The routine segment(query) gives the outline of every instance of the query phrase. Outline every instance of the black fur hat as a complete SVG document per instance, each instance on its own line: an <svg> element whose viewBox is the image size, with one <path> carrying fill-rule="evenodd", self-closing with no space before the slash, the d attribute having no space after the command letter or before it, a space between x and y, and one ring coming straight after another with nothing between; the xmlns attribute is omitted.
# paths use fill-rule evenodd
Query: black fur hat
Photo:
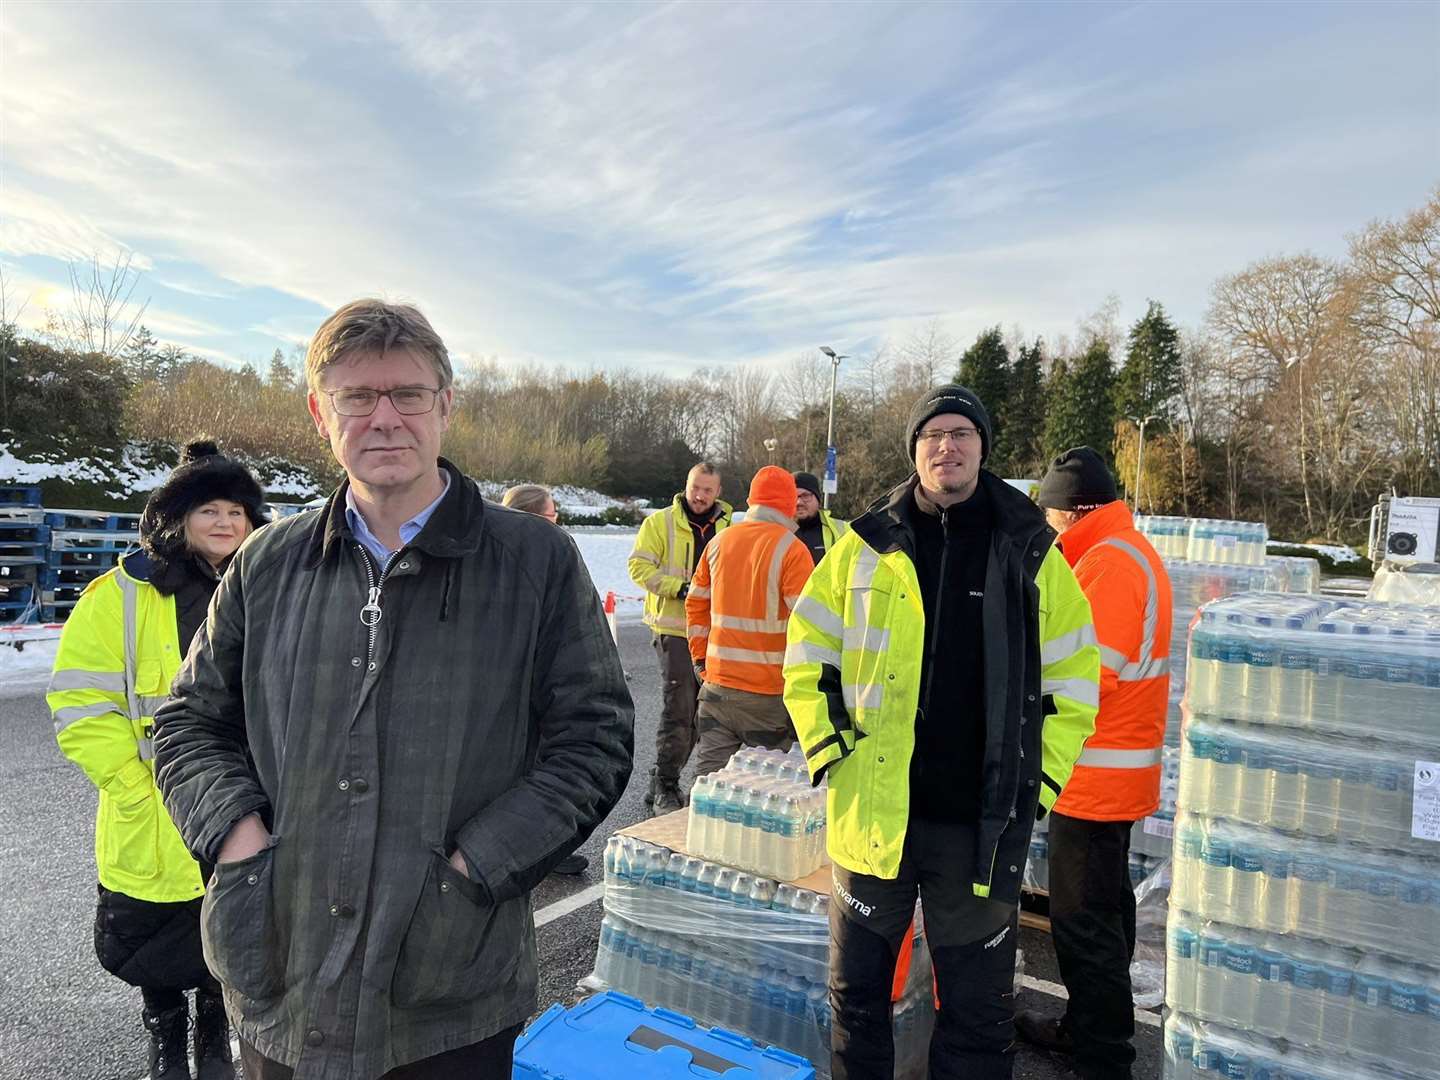
<svg viewBox="0 0 1440 1080"><path fill-rule="evenodd" d="M253 529L268 523L261 513L264 492L246 466L222 455L215 441L201 438L188 443L183 449L179 463L162 485L151 494L142 513L139 530L142 546L155 560L165 563L174 561L186 552L185 519L191 510L215 499L225 499L244 506Z"/></svg>

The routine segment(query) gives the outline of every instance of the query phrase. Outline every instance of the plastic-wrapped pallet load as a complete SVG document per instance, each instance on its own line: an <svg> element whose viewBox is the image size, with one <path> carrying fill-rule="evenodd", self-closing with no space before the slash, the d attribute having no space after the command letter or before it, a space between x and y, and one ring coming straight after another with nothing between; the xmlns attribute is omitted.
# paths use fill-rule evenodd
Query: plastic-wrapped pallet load
<svg viewBox="0 0 1440 1080"><path fill-rule="evenodd" d="M1166 1077L1177 1080L1214 1076L1331 1078L1434 1077L1440 1057L1440 760L1440 608L1252 594L1206 606L1192 636L1167 950Z"/></svg>

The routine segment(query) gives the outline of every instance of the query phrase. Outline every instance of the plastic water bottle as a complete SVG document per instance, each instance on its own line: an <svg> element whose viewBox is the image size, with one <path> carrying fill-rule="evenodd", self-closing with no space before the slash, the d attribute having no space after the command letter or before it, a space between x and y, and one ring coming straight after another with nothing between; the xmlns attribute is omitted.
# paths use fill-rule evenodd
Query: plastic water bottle
<svg viewBox="0 0 1440 1080"><path fill-rule="evenodd" d="M1388 1026L1392 1037L1393 1058L1403 1065L1419 1070L1435 1067L1435 1057L1421 1053L1432 1042L1428 1016L1426 974L1412 966L1398 965L1392 969L1388 990Z"/></svg>
<svg viewBox="0 0 1440 1080"><path fill-rule="evenodd" d="M743 802L745 790L737 781L729 786L724 796L723 807L723 838L720 846L720 857L722 862L733 865L741 861L743 848L744 812Z"/></svg>
<svg viewBox="0 0 1440 1080"><path fill-rule="evenodd" d="M1173 851L1171 901L1173 906L1185 911L1197 911L1201 902L1201 862L1204 845L1204 834L1198 820L1192 817L1185 817L1178 826Z"/></svg>
<svg viewBox="0 0 1440 1080"><path fill-rule="evenodd" d="M1348 1047L1351 1038L1353 981L1355 976L1352 960L1339 950L1329 949L1321 959L1322 973L1320 984L1320 1009L1319 1030L1316 1047Z"/></svg>
<svg viewBox="0 0 1440 1080"><path fill-rule="evenodd" d="M1222 827L1213 826L1204 838L1200 856L1199 895L1199 910L1224 922L1233 922L1230 885L1232 848L1230 836Z"/></svg>
<svg viewBox="0 0 1440 1080"><path fill-rule="evenodd" d="M1301 757L1300 771L1302 811L1300 831L1309 837L1330 838L1335 836L1338 828L1338 813L1340 801L1341 772L1333 764L1328 754L1309 753Z"/></svg>
<svg viewBox="0 0 1440 1080"><path fill-rule="evenodd" d="M1286 620L1284 633L1281 639L1271 708L1270 712L1273 723L1303 730L1313 727L1311 713L1314 690L1316 659L1303 618L1292 617Z"/></svg>
<svg viewBox="0 0 1440 1080"><path fill-rule="evenodd" d="M1249 939L1237 937L1226 942L1222 964L1223 994L1222 1015L1227 1023L1242 1029L1249 1029L1254 1027L1259 994L1258 957L1256 946Z"/></svg>
<svg viewBox="0 0 1440 1080"><path fill-rule="evenodd" d="M1359 824L1359 835L1362 842L1378 847L1408 846L1412 812L1409 786L1403 783L1401 766L1390 760L1378 760L1373 762L1368 772Z"/></svg>
<svg viewBox="0 0 1440 1080"><path fill-rule="evenodd" d="M1272 722L1272 704L1277 696L1277 670L1281 648L1281 640L1277 632L1275 619L1270 614L1257 614L1254 620L1254 627L1246 642L1245 688L1240 703L1240 718L1250 722L1263 724Z"/></svg>
<svg viewBox="0 0 1440 1080"><path fill-rule="evenodd" d="M743 872L737 872L734 877L730 894L731 901L740 911L749 910L751 893L756 880L750 874Z"/></svg>
<svg viewBox="0 0 1440 1080"><path fill-rule="evenodd" d="M1243 741L1232 728L1215 729L1211 736L1211 754L1213 765L1210 805L1212 814L1224 817L1235 817L1239 804L1240 774L1243 769Z"/></svg>
<svg viewBox="0 0 1440 1080"><path fill-rule="evenodd" d="M1267 937L1257 948L1257 973L1258 993L1255 1008L1256 1028L1273 1037L1283 1037L1287 1030L1291 1006L1291 990L1293 983L1293 962L1285 953L1270 945L1277 939Z"/></svg>
<svg viewBox="0 0 1440 1080"><path fill-rule="evenodd" d="M787 880L794 880L802 875L800 846L804 824L803 815L799 799L792 794L786 794L783 799L779 823L780 856L775 877Z"/></svg>
<svg viewBox="0 0 1440 1080"><path fill-rule="evenodd" d="M1286 1037L1293 1042L1308 1046L1320 1045L1320 1023L1322 1000L1322 983L1326 978L1323 964L1317 957L1296 954L1292 964L1292 1000Z"/></svg>
<svg viewBox="0 0 1440 1080"><path fill-rule="evenodd" d="M1187 704L1192 715L1214 715L1217 705L1219 655L1221 635L1219 618L1210 610L1204 610L1190 638L1184 687ZM1182 606L1176 597L1176 610Z"/></svg>
<svg viewBox="0 0 1440 1080"><path fill-rule="evenodd" d="M678 891L682 889L682 883L684 876L684 871L687 857L683 853L676 852L671 854L666 864L664 879L664 887Z"/></svg>
<svg viewBox="0 0 1440 1080"><path fill-rule="evenodd" d="M1271 747L1266 759L1268 792L1265 820L1272 828L1287 832L1300 831L1303 814L1303 799L1300 760L1292 751L1278 742Z"/></svg>
<svg viewBox="0 0 1440 1080"><path fill-rule="evenodd" d="M705 897L711 897L715 895L716 880L719 870L718 865L712 862L704 861L697 876L697 895Z"/></svg>
<svg viewBox="0 0 1440 1080"><path fill-rule="evenodd" d="M1195 812L1210 813L1213 809L1214 765L1212 729L1207 722L1192 720L1185 733L1185 744L1182 753L1180 775L1180 799L1187 808Z"/></svg>
<svg viewBox="0 0 1440 1080"><path fill-rule="evenodd" d="M1199 1076L1195 1067L1195 1034L1193 1028L1185 1017L1172 1015L1166 1022L1164 1032L1165 1061L1164 1066L1165 1080L1195 1080Z"/></svg>
<svg viewBox="0 0 1440 1080"><path fill-rule="evenodd" d="M1199 936L1190 924L1188 919L1172 916L1167 936L1167 956L1166 979L1167 1003L1171 1009L1186 1013L1194 1013L1196 1005L1197 981L1198 974Z"/></svg>
<svg viewBox="0 0 1440 1080"><path fill-rule="evenodd" d="M1367 957L1354 973L1350 1041L1361 1054L1383 1056L1392 1044L1390 996L1390 966L1379 960Z"/></svg>
<svg viewBox="0 0 1440 1080"><path fill-rule="evenodd" d="M1227 943L1224 937L1211 927L1201 932L1199 939L1199 965L1197 971L1195 995L1195 1013L1203 1019L1223 1020L1225 1016L1225 978L1224 965Z"/></svg>
<svg viewBox="0 0 1440 1080"><path fill-rule="evenodd" d="M1247 837L1238 837L1231 848L1229 913L1231 920L1238 925L1253 927L1263 925L1264 911L1262 903L1263 863L1262 849L1257 846Z"/></svg>
<svg viewBox="0 0 1440 1080"><path fill-rule="evenodd" d="M1291 865L1291 886L1293 922L1289 929L1308 936L1324 938L1329 928L1327 922L1328 907L1333 880L1330 865L1325 856L1311 847L1296 848Z"/></svg>
<svg viewBox="0 0 1440 1080"><path fill-rule="evenodd" d="M1259 854L1262 865L1262 892L1256 925L1270 933L1278 934L1287 932L1293 924L1291 872L1292 856L1288 848L1282 845L1260 847Z"/></svg>
<svg viewBox="0 0 1440 1080"><path fill-rule="evenodd" d="M1356 753L1337 753L1334 757L1334 763L1339 773L1339 803L1337 813L1337 833L1342 837L1364 839L1366 832L1364 818L1367 804L1369 800L1370 774L1368 761Z"/></svg>
<svg viewBox="0 0 1440 1080"><path fill-rule="evenodd" d="M745 789L741 802L743 829L739 865L749 868L762 869L760 862L762 831L762 808L766 797L760 787L751 785Z"/></svg>
<svg viewBox="0 0 1440 1080"><path fill-rule="evenodd" d="M1259 824L1268 824L1268 804L1270 793L1269 759L1271 740L1251 734L1240 743L1241 765L1235 815L1239 820Z"/></svg>
<svg viewBox="0 0 1440 1080"><path fill-rule="evenodd" d="M1217 642L1217 660L1214 711L1217 716L1224 718L1234 718L1239 714L1240 704L1244 694L1248 653L1245 621L1242 615L1233 612L1227 614L1220 627L1220 635Z"/></svg>

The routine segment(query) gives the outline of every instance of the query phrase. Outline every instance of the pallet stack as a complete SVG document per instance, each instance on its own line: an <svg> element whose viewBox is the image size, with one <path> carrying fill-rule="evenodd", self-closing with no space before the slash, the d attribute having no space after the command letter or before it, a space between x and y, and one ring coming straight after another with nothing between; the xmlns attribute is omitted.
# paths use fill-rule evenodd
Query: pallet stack
<svg viewBox="0 0 1440 1080"><path fill-rule="evenodd" d="M138 546L139 514L81 510L48 510L42 506L39 486L0 486L0 623L64 621L89 582L113 567L122 555Z"/></svg>

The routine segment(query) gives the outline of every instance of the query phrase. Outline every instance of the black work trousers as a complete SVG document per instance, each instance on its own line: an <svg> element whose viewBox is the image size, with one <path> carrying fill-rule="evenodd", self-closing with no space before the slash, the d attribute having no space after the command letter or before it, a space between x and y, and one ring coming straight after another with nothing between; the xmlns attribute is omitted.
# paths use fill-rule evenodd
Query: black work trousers
<svg viewBox="0 0 1440 1080"><path fill-rule="evenodd" d="M913 921L917 893L921 899L925 934L934 964L939 1003L929 1056L929 1080L1007 1080L1012 1075L1014 1034L1014 972L1018 930L1018 906L974 896L971 880L976 842L974 825L939 824L911 819L898 877L892 881L833 868L833 892L830 908L830 997L832 1012L832 1080L893 1080L895 1054L891 1022L891 990L900 947Z"/></svg>
<svg viewBox="0 0 1440 1080"><path fill-rule="evenodd" d="M1099 822L1051 813L1049 837L1051 930L1060 972L1069 995L1064 1023L1076 1046L1076 1065L1083 1076L1106 1080L1129 1080L1133 1061L1134 1010L1129 971L1136 940L1136 903L1127 868L1133 822Z"/></svg>

